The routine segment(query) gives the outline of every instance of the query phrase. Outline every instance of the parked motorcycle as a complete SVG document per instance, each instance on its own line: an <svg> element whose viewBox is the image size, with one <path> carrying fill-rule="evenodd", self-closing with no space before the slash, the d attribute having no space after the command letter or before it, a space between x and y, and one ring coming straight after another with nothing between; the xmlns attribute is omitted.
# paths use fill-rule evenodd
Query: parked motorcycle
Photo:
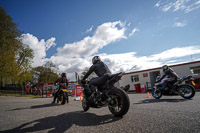
<svg viewBox="0 0 200 133"><path fill-rule="evenodd" d="M194 81L192 77L193 76L187 76L183 77L177 80L178 81L174 83L172 88L170 88L166 87L165 82L165 80L168 80L168 78L164 78L161 82L155 83L155 85L152 90L152 96L157 99L161 98L163 94L164 95L179 95L184 98L187 99L191 99L195 94L195 90L193 86L189 84L185 83L186 82L190 81L194 85L195 85ZM161 78L158 76L156 80L157 81Z"/></svg>
<svg viewBox="0 0 200 133"><path fill-rule="evenodd" d="M124 73L120 72L122 73L114 74L112 75L106 83L105 85L101 86L97 86L94 91L91 91L88 84L81 84L81 85L83 89L83 94L82 106L84 111L88 111L90 107L95 108L99 108L103 107L108 106L109 109L111 113L115 116L120 117L124 115L128 112L130 105L130 101L128 96L124 90L114 87L114 84L118 81L120 80Z"/></svg>
<svg viewBox="0 0 200 133"><path fill-rule="evenodd" d="M60 83L59 86L60 90L59 90L57 99L57 103L61 102L62 105L66 103L67 100L67 104L69 102L68 93L66 88L64 87L66 86L65 83Z"/></svg>

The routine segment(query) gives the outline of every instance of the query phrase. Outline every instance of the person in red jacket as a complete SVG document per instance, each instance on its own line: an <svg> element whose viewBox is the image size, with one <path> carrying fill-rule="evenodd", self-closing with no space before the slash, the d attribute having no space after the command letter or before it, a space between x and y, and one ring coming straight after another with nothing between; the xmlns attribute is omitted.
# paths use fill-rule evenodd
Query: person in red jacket
<svg viewBox="0 0 200 133"><path fill-rule="evenodd" d="M60 90L60 83L66 84L62 87L67 88L68 84L68 81L66 77L66 73L62 73L60 78L59 78L54 82L55 86L57 83L58 87L57 90L54 96L53 102L51 103L55 103L55 101L57 97ZM68 102L68 97L67 99L67 104Z"/></svg>

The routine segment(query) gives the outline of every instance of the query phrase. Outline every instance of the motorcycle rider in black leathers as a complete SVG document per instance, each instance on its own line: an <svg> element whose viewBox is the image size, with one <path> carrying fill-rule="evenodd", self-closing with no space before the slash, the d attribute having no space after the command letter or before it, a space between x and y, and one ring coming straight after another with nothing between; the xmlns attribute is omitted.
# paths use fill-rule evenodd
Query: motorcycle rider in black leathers
<svg viewBox="0 0 200 133"><path fill-rule="evenodd" d="M98 76L98 77L91 79L89 83L89 88L92 90L90 91L94 91L95 87L95 86L99 86L104 85L111 75L111 73L109 69L106 64L104 64L101 60L99 56L94 56L92 60L93 65L89 68L89 70L82 79L81 82L84 83L85 83L86 78L93 72Z"/></svg>
<svg viewBox="0 0 200 133"><path fill-rule="evenodd" d="M59 78L54 82L55 86L57 83L58 87L58 90L55 92L53 102L51 103L55 103L55 101L58 96L58 94L60 90L60 85L58 84L63 83L65 83L66 87L65 85L64 88L67 88L68 84L68 81L66 77L66 73L62 73L60 78ZM68 93L65 94L67 94L67 98L68 97ZM68 98L67 99L67 104L68 102Z"/></svg>
<svg viewBox="0 0 200 133"><path fill-rule="evenodd" d="M169 89L168 90L169 92L172 88L173 90L173 85L179 78L179 76L175 73L173 69L168 67L169 66L165 65L163 66L162 67L164 75L163 73L162 77L155 83L161 82L160 81L166 77L169 79L167 80L165 80L164 83Z"/></svg>

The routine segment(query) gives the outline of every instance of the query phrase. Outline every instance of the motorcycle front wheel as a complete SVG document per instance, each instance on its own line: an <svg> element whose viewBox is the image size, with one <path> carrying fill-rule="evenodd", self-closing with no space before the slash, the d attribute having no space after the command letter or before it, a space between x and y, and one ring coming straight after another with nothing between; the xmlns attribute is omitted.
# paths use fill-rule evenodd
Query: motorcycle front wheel
<svg viewBox="0 0 200 133"><path fill-rule="evenodd" d="M86 98L84 97L86 96L83 96L82 105L82 107L85 112L89 110L89 106Z"/></svg>
<svg viewBox="0 0 200 133"><path fill-rule="evenodd" d="M64 92L61 94L61 104L64 105L66 101L66 96Z"/></svg>
<svg viewBox="0 0 200 133"><path fill-rule="evenodd" d="M152 92L152 96L156 99L160 99L162 96L162 91L160 89L156 89L156 87L153 87Z"/></svg>
<svg viewBox="0 0 200 133"><path fill-rule="evenodd" d="M188 84L183 85L179 86L179 88L180 96L181 96L186 99L190 99L195 95L195 91L194 87Z"/></svg>
<svg viewBox="0 0 200 133"><path fill-rule="evenodd" d="M112 99L111 103L112 101L113 103L107 107L109 108L109 109L112 114L117 117L121 117L127 113L129 109L130 105L130 101L128 96L125 91L121 89L116 88L112 90L111 90L109 94L109 95Z"/></svg>

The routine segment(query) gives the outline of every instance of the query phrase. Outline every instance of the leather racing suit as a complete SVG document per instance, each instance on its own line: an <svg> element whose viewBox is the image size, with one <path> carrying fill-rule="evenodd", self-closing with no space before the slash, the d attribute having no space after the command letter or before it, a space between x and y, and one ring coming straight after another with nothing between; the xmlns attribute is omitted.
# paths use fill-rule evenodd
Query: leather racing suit
<svg viewBox="0 0 200 133"><path fill-rule="evenodd" d="M169 89L173 89L173 85L179 78L179 77L172 68L168 68L168 69L163 71L164 73L160 79L160 80L156 82L159 82L166 77L168 78L168 79L164 81L164 82L167 88L168 86Z"/></svg>
<svg viewBox="0 0 200 133"><path fill-rule="evenodd" d="M61 77L57 79L54 83L54 84L58 84L58 89L57 90L55 93L54 98L52 103L55 103L55 101L58 96L58 94L60 90L60 84L59 86L60 83L64 83L67 85L62 87L67 88L68 84L68 81L66 77ZM68 93L66 93L67 97L68 97ZM68 98L67 99L67 104L68 102Z"/></svg>
<svg viewBox="0 0 200 133"><path fill-rule="evenodd" d="M98 61L98 62L94 64L90 67L88 72L85 75L82 80L83 82L93 71L98 77L91 79L89 83L89 87L93 92L95 87L95 86L99 86L104 85L111 75L111 73L109 69L106 64L105 65L102 61Z"/></svg>

